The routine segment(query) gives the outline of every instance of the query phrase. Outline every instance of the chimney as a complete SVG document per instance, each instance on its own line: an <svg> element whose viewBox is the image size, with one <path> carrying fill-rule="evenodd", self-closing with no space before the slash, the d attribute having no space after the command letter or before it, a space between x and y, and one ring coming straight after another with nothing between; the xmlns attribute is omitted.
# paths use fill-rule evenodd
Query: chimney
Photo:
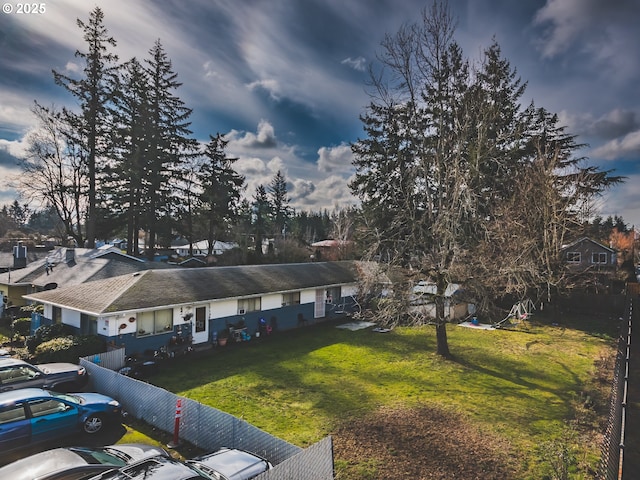
<svg viewBox="0 0 640 480"><path fill-rule="evenodd" d="M19 244L13 247L13 268L16 269L25 268L27 264L27 251L26 246L22 246L22 242L17 242Z"/></svg>
<svg viewBox="0 0 640 480"><path fill-rule="evenodd" d="M73 248L66 248L65 256L66 263L70 266L74 265L75 263L75 249Z"/></svg>

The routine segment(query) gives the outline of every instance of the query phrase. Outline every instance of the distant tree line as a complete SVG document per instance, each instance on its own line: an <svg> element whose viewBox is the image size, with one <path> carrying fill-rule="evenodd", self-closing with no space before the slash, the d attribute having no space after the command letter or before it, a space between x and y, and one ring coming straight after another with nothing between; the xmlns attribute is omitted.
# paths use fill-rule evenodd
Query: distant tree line
<svg viewBox="0 0 640 480"><path fill-rule="evenodd" d="M97 6L90 14L87 22L77 19L77 25L83 32L86 50L78 50L75 55L83 64L82 73L75 78L53 70L54 83L67 90L76 101L76 106L59 108L35 104L33 110L39 125L28 137L28 147L19 188L24 197L46 205L46 210L56 212L67 236L80 246L94 247L97 240L118 236L126 239L128 253L136 255L140 251L139 232L145 232L145 252L152 259L156 245L166 246L177 234L192 242L208 239L211 253L214 240L235 240L255 252L251 261L260 261L264 239L309 241L322 239L331 234L330 219L327 213L295 212L289 204L286 177L279 170L268 185L259 185L251 199L242 199L246 179L233 168L236 160L226 153L227 142L221 133L210 134L207 145L201 146L192 136L190 117L193 111L176 94L181 85L160 39L151 47L147 58L141 61L135 58L123 62L112 52L117 43L105 27L103 11Z"/></svg>

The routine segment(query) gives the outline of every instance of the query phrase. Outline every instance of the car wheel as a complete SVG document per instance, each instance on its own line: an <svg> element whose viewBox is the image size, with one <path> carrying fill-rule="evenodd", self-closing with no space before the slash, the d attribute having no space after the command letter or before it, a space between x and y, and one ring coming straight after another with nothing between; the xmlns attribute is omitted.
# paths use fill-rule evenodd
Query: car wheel
<svg viewBox="0 0 640 480"><path fill-rule="evenodd" d="M89 416L84 420L83 425L83 431L88 434L95 434L102 430L104 422L101 416L96 414L94 414Z"/></svg>

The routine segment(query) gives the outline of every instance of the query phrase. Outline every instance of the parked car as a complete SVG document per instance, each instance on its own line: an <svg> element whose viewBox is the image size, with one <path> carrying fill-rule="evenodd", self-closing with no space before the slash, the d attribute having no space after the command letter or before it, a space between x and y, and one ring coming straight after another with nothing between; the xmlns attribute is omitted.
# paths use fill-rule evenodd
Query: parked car
<svg viewBox="0 0 640 480"><path fill-rule="evenodd" d="M192 466L169 457L155 457L140 461L128 466L115 470L108 471L94 476L86 480L204 480L221 480L207 475Z"/></svg>
<svg viewBox="0 0 640 480"><path fill-rule="evenodd" d="M101 447L77 447L55 448L20 459L0 468L0 478L15 480L65 480L86 478L104 471L122 467L144 459L159 456L170 456L165 450L159 447L143 444L120 444Z"/></svg>
<svg viewBox="0 0 640 480"><path fill-rule="evenodd" d="M0 453L32 444L65 436L77 431L94 434L102 430L106 423L120 422L122 413L121 403L111 398L97 393L84 393L64 394L36 388L26 388L0 393Z"/></svg>
<svg viewBox="0 0 640 480"><path fill-rule="evenodd" d="M272 464L265 459L244 450L234 449L224 447L214 452L200 456L186 462L191 465L195 466L198 470L203 471L213 478L223 480L249 480L266 471L272 468Z"/></svg>
<svg viewBox="0 0 640 480"><path fill-rule="evenodd" d="M107 472L91 478L90 480L229 480L249 480L270 469L272 465L265 459L245 451L236 449L222 448L220 450L183 462L171 458L155 457L113 471Z"/></svg>
<svg viewBox="0 0 640 480"><path fill-rule="evenodd" d="M86 386L89 378L85 368L71 363L53 363L32 365L22 360L13 358L0 358L0 391L4 391L32 387L63 391L71 391L80 390Z"/></svg>

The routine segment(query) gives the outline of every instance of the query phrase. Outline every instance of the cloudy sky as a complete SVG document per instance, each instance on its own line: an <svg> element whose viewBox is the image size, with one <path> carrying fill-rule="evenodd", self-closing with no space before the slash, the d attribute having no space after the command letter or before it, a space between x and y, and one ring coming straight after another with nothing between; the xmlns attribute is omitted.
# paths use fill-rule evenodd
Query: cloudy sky
<svg viewBox="0 0 640 480"><path fill-rule="evenodd" d="M7 180L19 171L15 160L24 152L24 136L35 123L30 110L35 100L44 105L73 106L75 101L53 82L51 69L77 77L81 65L73 52L86 49L76 19L88 20L89 11L98 6L105 12L105 25L118 44L115 50L121 60L146 58L155 40L160 39L183 85L176 93L193 111L191 119L195 138L203 141L218 132L228 135L228 153L240 158L236 168L247 177L249 196L259 184L268 184L277 170L282 170L289 182L289 192L294 208L310 210L330 209L355 203L346 186L352 174L350 144L364 134L359 117L368 102L365 86L368 65L374 61L385 33L395 33L402 24L415 21L432 0L62 0L44 0L44 13L20 14L17 0L5 0L0 18L0 204L12 202L16 197ZM559 114L564 124L587 146L583 152L589 162L629 178L599 202L600 215L622 215L627 223L640 226L640 31L640 3L636 0L449 0L449 4L458 20L457 38L467 57L475 61L495 37L505 56L528 86L522 104L531 102Z"/></svg>

